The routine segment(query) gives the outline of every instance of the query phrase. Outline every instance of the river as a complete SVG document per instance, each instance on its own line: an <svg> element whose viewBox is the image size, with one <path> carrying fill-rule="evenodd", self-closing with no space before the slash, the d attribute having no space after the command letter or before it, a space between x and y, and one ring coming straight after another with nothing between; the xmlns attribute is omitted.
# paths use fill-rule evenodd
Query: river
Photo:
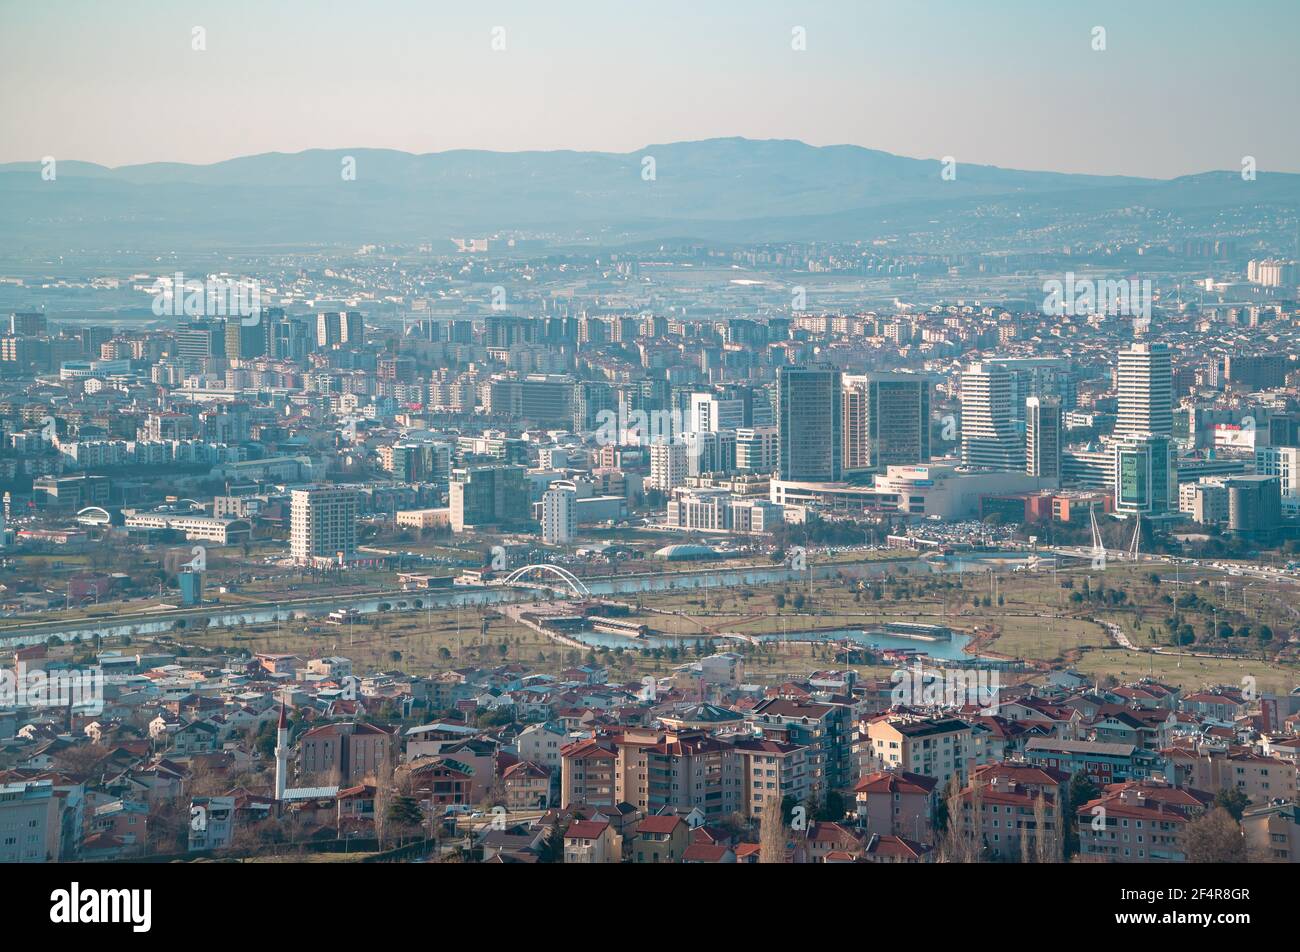
<svg viewBox="0 0 1300 952"><path fill-rule="evenodd" d="M1023 553L1005 552L940 561L918 560L814 564L804 571L783 567L731 569L694 569L672 574L609 576L583 580L593 595L614 595L653 591L686 590L805 581L807 572L820 579L836 577L840 572L850 577L896 575L905 567L908 574L987 571L991 567L1004 569L1027 558ZM479 606L536 597L536 590L519 587L458 586L452 589L387 593L379 596L331 600L328 596L306 605L239 607L216 606L197 617L209 619L208 627L218 628L322 617L339 608L352 608L362 615L378 612L381 604L387 604L395 611L417 611L432 607ZM196 617L162 611L156 616L115 623L89 619L68 622L67 627L50 627L38 631L9 634L0 631L0 644L14 647L44 643L52 637L109 638L185 632L174 625L179 618ZM952 642L933 642L848 630L844 632L803 633L797 640L831 640L845 637L886 647L917 647L936 657L960 657L965 641L955 634ZM583 634L582 640L592 644L629 645L629 638L592 632ZM763 636L765 640L796 637L792 634ZM659 638L665 648L679 639ZM422 602L420 610L412 607L416 599ZM940 654L940 645L953 653ZM654 645L650 638L641 643Z"/></svg>

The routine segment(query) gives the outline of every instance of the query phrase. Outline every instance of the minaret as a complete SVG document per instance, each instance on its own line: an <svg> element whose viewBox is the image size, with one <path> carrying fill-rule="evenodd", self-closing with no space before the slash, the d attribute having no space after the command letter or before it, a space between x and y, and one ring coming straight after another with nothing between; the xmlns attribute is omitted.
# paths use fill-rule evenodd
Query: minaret
<svg viewBox="0 0 1300 952"><path fill-rule="evenodd" d="M286 786L288 760L290 752L290 733L287 720L285 704L282 700L277 730L276 746L274 753L276 762L275 783L275 799L279 801L283 800Z"/></svg>

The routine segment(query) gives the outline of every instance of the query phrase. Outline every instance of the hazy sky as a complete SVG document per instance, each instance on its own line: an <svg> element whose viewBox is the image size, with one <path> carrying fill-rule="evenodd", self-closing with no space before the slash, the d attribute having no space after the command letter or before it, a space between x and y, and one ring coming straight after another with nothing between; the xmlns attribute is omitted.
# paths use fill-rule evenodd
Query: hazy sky
<svg viewBox="0 0 1300 952"><path fill-rule="evenodd" d="M1166 177L1216 168L1239 168L1242 155L1255 155L1260 169L1300 172L1299 0L1128 0L1071 4L1054 0L928 0L788 2L773 0L539 0L511 3L428 0L38 0L0 0L0 160L81 159L112 165L157 161L211 162L239 155L313 148L386 147L421 153L458 148L636 151L647 144L722 136L800 139L816 145L851 143L906 155L1021 168ZM1106 28L1106 51L1092 50L1093 26ZM806 30L806 51L790 48L795 26ZM195 26L206 30L206 51L191 49ZM492 50L493 28L504 27L505 51Z"/></svg>

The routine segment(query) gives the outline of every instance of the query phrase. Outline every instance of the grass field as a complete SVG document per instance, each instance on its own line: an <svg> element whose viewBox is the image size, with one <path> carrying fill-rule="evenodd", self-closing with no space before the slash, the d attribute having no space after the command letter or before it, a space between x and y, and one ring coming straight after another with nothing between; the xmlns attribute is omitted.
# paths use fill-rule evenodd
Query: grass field
<svg viewBox="0 0 1300 952"><path fill-rule="evenodd" d="M1165 566L1119 563L1100 573L1079 569L1058 572L943 575L885 567L882 574L863 579L847 562L836 578L723 588L682 588L617 597L653 630L683 636L681 650L646 657L630 640L625 651L567 648L489 608L436 609L365 616L350 627L300 622L175 633L180 643L214 649L291 652L309 657L337 653L352 658L360 670L394 669L421 675L466 665L517 662L534 671L554 673L593 656L612 668L615 676L632 682L645 674L662 674L695 655L696 642L718 632L767 633L818 628L862 628L889 621L921 621L977 634L979 652L1072 667L1090 675L1128 680L1148 673L1192 688L1213 683L1239 684L1243 676L1255 676L1260 690L1289 690L1300 682L1296 648L1283 648L1294 627L1294 589L1206 572L1169 577ZM1244 641L1253 658L1200 658L1132 652L1113 647L1097 619L1113 620L1140 646L1171 644L1165 620L1177 611L1167 600L1191 592L1217 613L1181 614L1199 632L1211 620L1272 625L1276 636L1267 646ZM756 680L800 675L835 663L826 646L769 645L745 649L748 675ZM392 583L392 574L374 573L374 579L348 576L348 589ZM247 586L221 601L261 601L265 595ZM292 595L305 598L326 587L326 580L313 580ZM1096 600L1097 589L1123 592L1122 600ZM888 673L861 667L863 674ZM717 647L737 647L718 639Z"/></svg>

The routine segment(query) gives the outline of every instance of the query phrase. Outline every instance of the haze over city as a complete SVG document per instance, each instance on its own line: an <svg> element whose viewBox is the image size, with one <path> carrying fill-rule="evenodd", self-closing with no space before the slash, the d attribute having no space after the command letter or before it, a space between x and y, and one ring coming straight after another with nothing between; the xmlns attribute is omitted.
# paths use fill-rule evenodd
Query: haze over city
<svg viewBox="0 0 1300 952"><path fill-rule="evenodd" d="M1251 16L1215 2L996 3L760 2L613 4L578 0L558 9L523 2L471 5L400 0L368 6L347 2L224 2L177 4L158 1L23 3L0 4L0 70L11 91L0 124L0 161L35 161L47 154L113 166L161 161L205 164L244 155L323 148L390 148L419 154L456 149L634 151L654 143L728 136L801 140L816 145L853 144L909 156L1024 169L1167 178L1236 166L1243 154L1255 155L1263 170L1300 172L1300 131L1280 118L1300 96L1300 81L1289 55L1300 32L1300 9L1285 0L1251 3ZM1106 28L1106 51L1092 50L1091 30ZM191 49L193 27L206 30L206 50ZM805 30L805 50L791 49L794 28ZM504 49L493 48L493 29L503 29Z"/></svg>

